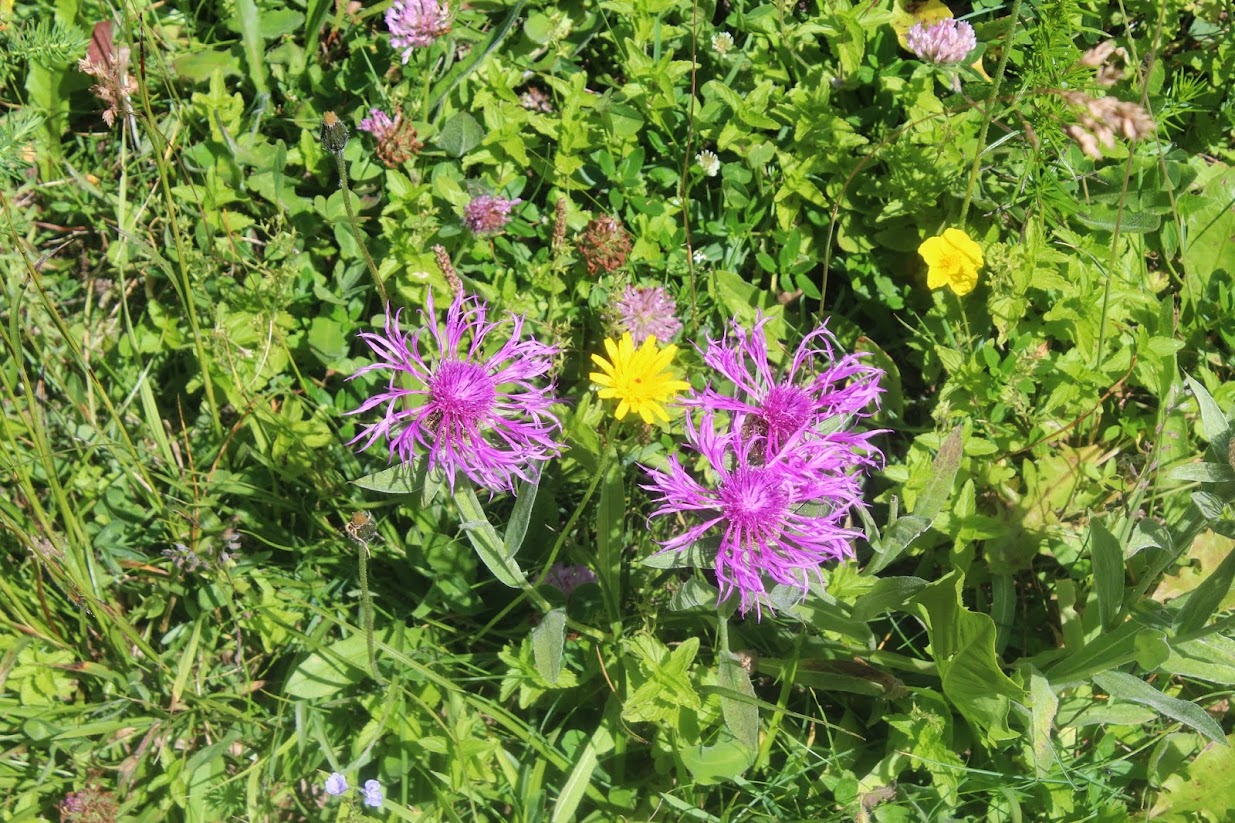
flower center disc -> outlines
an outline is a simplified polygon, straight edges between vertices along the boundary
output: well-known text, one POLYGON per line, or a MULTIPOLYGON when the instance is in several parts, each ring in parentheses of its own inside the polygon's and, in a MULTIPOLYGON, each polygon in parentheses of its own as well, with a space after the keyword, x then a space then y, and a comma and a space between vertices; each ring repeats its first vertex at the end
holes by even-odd
POLYGON ((429 381, 431 415, 441 415, 442 425, 447 427, 460 426, 471 428, 488 414, 495 404, 496 386, 484 369, 473 363, 454 361, 447 361, 442 363, 429 381))
POLYGON ((759 416, 766 423, 769 440, 778 445, 799 430, 808 420, 814 405, 806 392, 792 385, 779 385, 772 388, 762 405, 759 416))
POLYGON ((760 467, 739 467, 718 492, 724 514, 748 539, 759 540, 776 533, 781 520, 788 507, 789 495, 776 471, 760 467))

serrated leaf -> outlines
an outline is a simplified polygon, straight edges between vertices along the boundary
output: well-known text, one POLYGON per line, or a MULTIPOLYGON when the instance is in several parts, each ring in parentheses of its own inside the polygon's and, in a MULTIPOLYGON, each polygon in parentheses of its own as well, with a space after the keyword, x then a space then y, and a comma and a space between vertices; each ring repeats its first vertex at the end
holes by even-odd
POLYGON ((1225 738, 1221 726, 1201 708, 1193 703, 1175 698, 1165 694, 1139 678, 1119 671, 1105 671, 1093 675, 1093 682, 1107 692, 1111 697, 1147 706, 1160 714, 1184 724, 1216 742, 1225 743, 1225 738))
POLYGON ((459 112, 444 123, 436 139, 437 145, 450 155, 457 157, 462 157, 482 142, 485 136, 484 129, 476 119, 466 112, 459 112))

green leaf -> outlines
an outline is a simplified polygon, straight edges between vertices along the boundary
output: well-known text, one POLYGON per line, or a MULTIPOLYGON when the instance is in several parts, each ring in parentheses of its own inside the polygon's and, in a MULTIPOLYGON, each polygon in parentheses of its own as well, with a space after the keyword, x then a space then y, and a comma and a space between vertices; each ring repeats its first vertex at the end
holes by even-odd
POLYGON ((295 698, 314 699, 335 697, 342 691, 368 677, 367 667, 368 663, 367 640, 363 633, 353 635, 312 652, 293 669, 284 687, 283 694, 295 698))
POLYGON ((721 651, 718 669, 717 684, 721 687, 749 697, 749 701, 724 696, 720 697, 722 712, 727 727, 736 739, 753 750, 757 749, 759 741, 759 723, 758 708, 755 702, 755 693, 748 673, 735 655, 728 651, 721 651))
POLYGON ((592 776, 598 764, 598 755, 607 753, 615 748, 615 741, 603 721, 576 757, 576 763, 562 788, 554 805, 550 823, 566 823, 575 819, 575 813, 589 785, 592 776))
POLYGON ((437 144, 447 153, 456 157, 462 157, 482 142, 485 136, 484 129, 476 119, 466 112, 459 112, 446 121, 436 139, 437 144))
POLYGON ((733 780, 740 776, 754 763, 756 751, 733 737, 726 730, 720 733, 720 742, 710 746, 699 746, 682 748, 678 753, 683 763, 690 772, 695 782, 704 785, 733 780))
POLYGON ((1166 479, 1171 481, 1194 482, 1206 482, 1223 483, 1235 480, 1235 472, 1229 464, 1201 462, 1183 464, 1175 467, 1166 473, 1166 479))
POLYGON ((962 427, 957 425, 942 443, 933 463, 932 476, 925 488, 918 496, 912 514, 933 521, 948 500, 963 453, 963 440, 962 427))
POLYGON ((1217 403, 1204 386, 1186 373, 1184 377, 1190 390, 1197 401, 1201 416, 1202 432, 1207 441, 1212 442, 1218 439, 1230 429, 1230 422, 1217 403))
POLYGON ((1085 212, 1079 212, 1074 215, 1081 224, 1091 229, 1113 233, 1117 226, 1122 234, 1156 232, 1161 226, 1161 218, 1159 214, 1141 212, 1121 211, 1114 208, 1093 204, 1085 212))
POLYGON ((1220 725, 1202 709, 1193 703, 1168 696, 1144 681, 1131 675, 1117 671, 1105 671, 1094 675, 1093 682, 1114 698, 1144 705, 1163 715, 1186 725, 1216 742, 1225 743, 1225 737, 1220 725))
POLYGON ((421 461, 419 465, 401 463, 374 474, 355 479, 351 483, 365 489, 385 494, 412 494, 422 491, 425 485, 427 469, 427 461, 421 461))
POLYGON ((466 481, 460 481, 453 494, 463 520, 459 527, 464 529, 478 556, 500 582, 512 588, 521 588, 528 585, 525 575, 515 560, 506 554, 504 543, 489 521, 470 484, 466 481))
POLYGON ((996 626, 988 615, 972 612, 962 606, 961 593, 964 575, 956 571, 928 586, 914 599, 927 626, 931 653, 939 671, 943 692, 955 709, 980 732, 986 745, 994 746, 1018 736, 1007 726, 1007 717, 1013 702, 1023 705, 1026 701, 1025 692, 1004 674, 995 651, 996 626))
POLYGON ((563 607, 552 610, 544 616, 540 624, 533 628, 531 633, 533 650, 536 668, 549 684, 556 685, 560 671, 564 648, 566 615, 563 607))
POLYGON ((926 581, 915 577, 892 577, 877 579, 868 592, 859 597, 854 604, 851 615, 854 621, 865 623, 886 611, 903 608, 927 585, 926 581))
POLYGON ((709 568, 714 566, 715 560, 719 545, 718 540, 700 540, 683 549, 671 551, 660 551, 639 560, 639 564, 647 568, 660 569, 683 568, 709 568))
POLYGON ((537 496, 538 482, 521 481, 515 504, 505 530, 503 542, 507 556, 512 557, 517 555, 525 539, 533 507, 537 496))
POLYGON ((268 95, 268 86, 266 76, 267 67, 264 57, 264 44, 262 39, 260 18, 255 0, 236 0, 237 21, 241 36, 243 51, 249 67, 248 74, 252 79, 259 95, 268 95))
POLYGON ((715 587, 697 578, 692 578, 684 583, 678 591, 672 596, 669 606, 674 611, 703 607, 714 609, 718 605, 719 593, 715 587))
POLYGON ((1123 552, 1118 541, 1101 520, 1096 518, 1090 521, 1089 536, 1089 544, 1093 568, 1095 592, 1101 626, 1108 628, 1113 625, 1121 609, 1124 590, 1124 561, 1123 552))
POLYGON ((1176 631, 1182 638, 1201 630, 1220 605, 1231 589, 1235 574, 1235 551, 1231 551, 1206 579, 1188 595, 1176 619, 1176 631))
POLYGON ((1235 782, 1235 746, 1228 736, 1226 746, 1208 746, 1189 763, 1185 770, 1171 774, 1163 781, 1162 790, 1154 806, 1146 815, 1147 820, 1230 820, 1235 812, 1235 792, 1230 791, 1235 782))

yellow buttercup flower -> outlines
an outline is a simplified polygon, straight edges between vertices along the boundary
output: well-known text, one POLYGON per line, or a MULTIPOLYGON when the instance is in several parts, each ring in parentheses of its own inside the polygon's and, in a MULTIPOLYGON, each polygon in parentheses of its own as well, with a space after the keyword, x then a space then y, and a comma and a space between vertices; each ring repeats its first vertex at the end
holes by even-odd
POLYGON ((619 399, 615 415, 620 421, 631 411, 638 413, 645 423, 652 424, 655 417, 666 423, 669 419, 663 404, 672 401, 678 392, 688 389, 690 384, 675 379, 668 370, 678 349, 674 344, 658 349, 655 336, 648 336, 636 350, 631 335, 627 331, 618 342, 606 338, 604 344, 609 360, 593 353, 592 359, 602 371, 589 373, 590 379, 602 387, 598 395, 603 399, 619 399))
POLYGON ((959 296, 966 295, 976 287, 978 278, 977 273, 983 264, 982 248, 962 230, 949 228, 940 236, 927 238, 917 250, 928 266, 927 285, 933 290, 947 285, 959 296))

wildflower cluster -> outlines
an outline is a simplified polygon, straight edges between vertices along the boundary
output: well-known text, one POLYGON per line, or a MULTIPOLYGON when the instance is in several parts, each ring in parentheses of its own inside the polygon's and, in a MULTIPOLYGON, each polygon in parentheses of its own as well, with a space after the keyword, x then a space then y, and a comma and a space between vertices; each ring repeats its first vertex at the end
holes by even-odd
POLYGON ((681 551, 712 535, 719 537, 714 568, 723 600, 737 593, 742 613, 770 606, 768 582, 798 589, 804 597, 825 561, 852 556, 851 542, 861 534, 844 524, 852 507, 861 506, 862 468, 876 464, 883 456, 868 442, 875 432, 859 434, 846 429, 847 420, 863 416, 878 396, 881 372, 853 355, 837 356, 835 339, 823 325, 804 338, 783 374, 775 375, 769 360, 764 317, 748 331, 735 320, 723 340, 708 340, 704 363, 736 389, 733 395, 718 392, 711 386, 687 396, 686 444, 703 458, 703 476, 697 479, 674 454, 665 469, 645 469, 657 507, 651 515, 677 523, 694 514, 696 522, 662 544, 663 551, 681 551))
MULTIPOLYGON (((358 789, 364 796, 363 801, 365 805, 374 808, 379 808, 383 805, 384 795, 380 782, 375 779, 370 779, 364 782, 363 788, 358 789)), ((332 796, 340 796, 346 793, 349 787, 345 775, 334 771, 327 778, 325 782, 325 791, 332 796)))
POLYGON ((485 194, 473 198, 465 208, 463 221, 467 228, 478 235, 490 235, 499 233, 509 222, 512 209, 523 201, 519 198, 507 199, 485 194))

